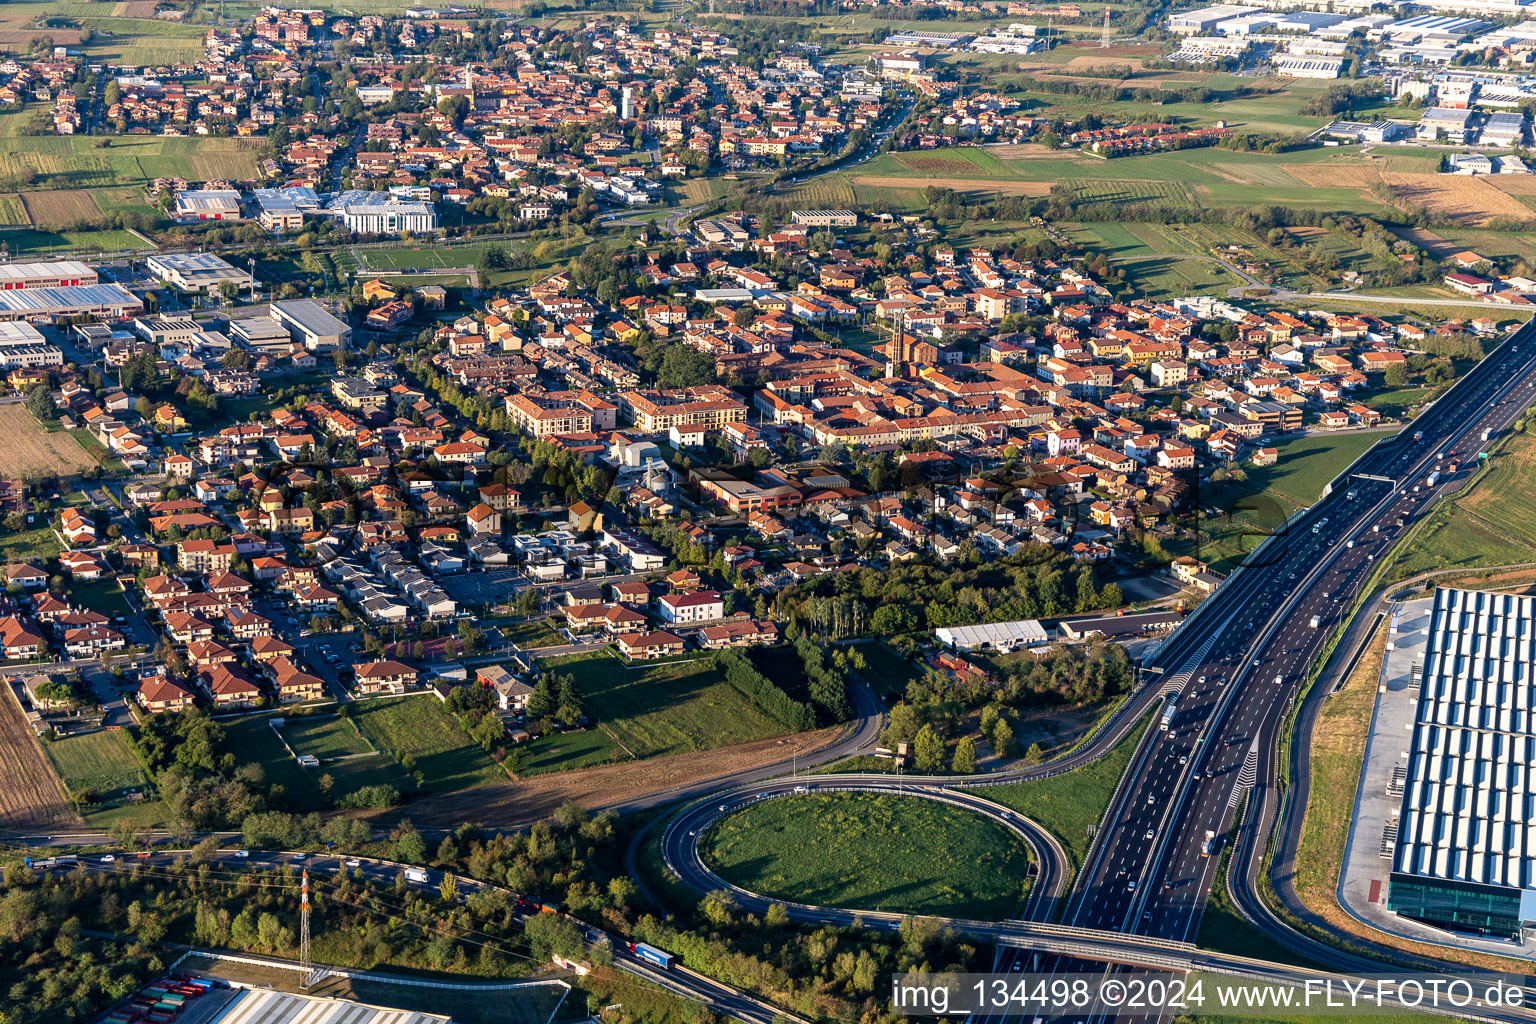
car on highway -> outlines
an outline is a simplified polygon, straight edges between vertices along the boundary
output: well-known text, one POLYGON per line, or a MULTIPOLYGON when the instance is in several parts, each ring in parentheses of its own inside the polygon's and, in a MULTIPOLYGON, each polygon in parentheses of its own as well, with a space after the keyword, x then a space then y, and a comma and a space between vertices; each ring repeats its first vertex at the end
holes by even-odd
POLYGON ((114 863, 116 859, 115 855, 111 854, 102 855, 99 860, 100 863, 114 863))
POLYGON ((349 868, 356 868, 360 867, 360 861, 355 858, 346 861, 345 866, 349 868))

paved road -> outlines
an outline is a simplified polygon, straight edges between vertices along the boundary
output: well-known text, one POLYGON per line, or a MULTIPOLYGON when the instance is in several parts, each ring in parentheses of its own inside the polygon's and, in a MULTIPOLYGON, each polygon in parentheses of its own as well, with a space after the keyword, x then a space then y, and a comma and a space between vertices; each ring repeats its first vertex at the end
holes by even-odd
MULTIPOLYGON (((1352 477, 1267 540, 1156 652, 1151 670, 1167 683, 1143 689, 1129 707, 1138 713, 1166 691, 1174 707, 1168 729, 1148 729, 1113 799, 1102 829, 1066 901, 1063 924, 1100 933, 1138 934, 1163 942, 1188 943, 1196 935, 1219 860, 1206 845, 1207 833, 1225 836, 1245 795, 1259 824, 1238 830, 1236 864, 1250 871, 1264 850, 1264 823, 1271 819, 1277 750, 1299 685, 1339 624, 1347 618, 1380 559, 1439 496, 1459 489, 1470 475, 1485 434, 1502 432, 1536 399, 1536 326, 1528 326, 1498 348, 1415 421, 1412 430, 1378 444, 1352 467, 1352 477)), ((1357 970, 1363 960, 1302 939, 1276 920, 1252 913, 1278 942, 1303 948, 1318 961, 1357 970)), ((667 855, 682 874, 691 855, 674 832, 667 855)), ((700 800, 687 821, 708 821, 710 805, 700 800)), ((1006 954, 999 969, 1012 970, 1027 954, 1006 954)), ((1055 960, 1056 969, 1085 967, 1084 960, 1055 960)), ((878 784, 871 776, 829 781, 878 784)), ((907 779, 908 786, 933 785, 933 780, 907 779)), ((733 792, 728 800, 752 799, 733 792)))
POLYGON ((762 914, 775 902, 783 903, 791 920, 849 925, 863 918, 864 911, 839 908, 826 908, 769 899, 730 883, 713 872, 701 859, 698 838, 716 821, 761 801, 812 793, 853 792, 911 796, 935 800, 971 811, 991 820, 1011 832, 1031 849, 1034 882, 1021 917, 1031 921, 1047 919, 1065 888, 1069 866, 1066 855, 1054 837, 1025 816, 970 792, 924 785, 908 785, 898 777, 877 781, 849 781, 836 775, 760 782, 749 791, 703 799, 676 817, 668 827, 662 841, 662 859, 684 882, 704 892, 728 888, 743 906, 762 914))
POLYGON ((1226 260, 1211 256, 1180 253, 1151 254, 1113 257, 1111 263, 1135 262, 1159 259, 1185 260, 1208 263, 1219 266, 1244 281, 1244 285, 1227 289, 1227 297, 1246 298, 1250 288, 1261 288, 1267 291, 1266 300, 1358 301, 1378 304, 1420 306, 1465 307, 1471 305, 1487 306, 1493 312, 1516 309, 1484 301, 1474 296, 1463 298, 1424 298, 1364 294, 1346 291, 1302 292, 1270 286, 1226 260))
MULTIPOLYGON (((589 944, 605 943, 611 946, 615 968, 701 1002, 715 1013, 752 1024, 772 1024, 786 1020, 804 1024, 801 1019, 680 966, 664 971, 630 954, 626 940, 571 917, 589 944)), ((409 865, 378 859, 277 851, 229 849, 210 859, 210 866, 227 872, 307 866, 314 891, 324 894, 333 879, 345 871, 381 885, 392 886, 409 865)), ((96 872, 131 870, 165 871, 189 851, 155 851, 140 855, 111 855, 80 858, 79 867, 96 872)), ((457 899, 461 903, 477 892, 494 888, 517 900, 519 893, 456 873, 457 899)), ((420 869, 427 880, 407 883, 411 888, 424 893, 440 892, 445 873, 432 869, 420 869)), ((509 947, 502 951, 514 958, 526 958, 521 952, 509 947)), ((538 912, 524 905, 518 916, 538 912)), ((72 865, 53 869, 59 873, 77 869, 72 865)))

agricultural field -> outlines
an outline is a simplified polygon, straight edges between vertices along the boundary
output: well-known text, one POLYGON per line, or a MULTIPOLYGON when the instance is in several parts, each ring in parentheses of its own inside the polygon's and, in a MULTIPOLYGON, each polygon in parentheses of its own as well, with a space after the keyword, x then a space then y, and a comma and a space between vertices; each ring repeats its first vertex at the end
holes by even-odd
POLYGON ((128 789, 142 787, 146 782, 142 768, 124 733, 119 730, 104 730, 45 742, 43 748, 69 793, 77 797, 89 790, 106 797, 128 789))
POLYGON ((65 791, 42 751, 14 697, 7 693, 0 695, 0 830, 51 828, 78 825, 79 819, 70 809, 65 791))
POLYGON ((1119 265, 1125 276, 1127 284, 1134 289, 1138 297, 1155 300, 1162 300, 1191 295, 1225 295, 1230 289, 1243 286, 1246 282, 1214 262, 1176 257, 1163 258, 1153 257, 1130 260, 1119 265))
POLYGON ((101 220, 101 211, 88 190, 54 190, 49 191, 22 193, 20 197, 31 223, 41 228, 52 229, 101 220))
POLYGON ((8 226, 15 225, 29 226, 31 222, 30 217, 20 194, 0 194, 0 225, 8 226))
POLYGON ((541 739, 525 747, 530 771, 569 766, 569 758, 578 758, 583 765, 605 760, 641 759, 735 745, 782 734, 784 730, 746 696, 724 681, 707 658, 629 666, 604 653, 549 659, 542 664, 547 672, 572 674, 584 704, 598 719, 596 726, 581 733, 562 734, 541 739))
POLYGON ((452 713, 435 697, 428 695, 362 700, 352 706, 352 718, 377 749, 421 773, 423 792, 437 793, 506 781, 507 775, 482 748, 473 742, 452 713))
POLYGON ((156 247, 143 238, 124 230, 44 231, 29 227, 21 228, 0 227, 0 248, 12 257, 29 256, 48 256, 67 253, 114 253, 151 250, 156 247))
POLYGON ((0 405, 0 435, 5 438, 0 444, 0 475, 9 478, 37 479, 45 476, 74 474, 97 464, 68 433, 47 431, 22 404, 0 405))
POLYGON ((145 184, 157 177, 185 176, 198 179, 221 178, 239 179, 256 177, 256 155, 263 142, 259 139, 212 137, 114 136, 104 139, 81 136, 10 136, 0 151, 0 178, 17 175, 28 168, 36 175, 31 189, 45 190, 145 184), (97 142, 111 142, 98 148, 97 142))
POLYGON ((705 835, 701 851, 706 862, 726 880, 760 894, 798 902, 859 909, 1000 921, 1017 915, 1026 894, 1029 854, 1023 843, 999 825, 965 810, 914 797, 846 793, 801 795, 764 801, 726 817, 705 835))

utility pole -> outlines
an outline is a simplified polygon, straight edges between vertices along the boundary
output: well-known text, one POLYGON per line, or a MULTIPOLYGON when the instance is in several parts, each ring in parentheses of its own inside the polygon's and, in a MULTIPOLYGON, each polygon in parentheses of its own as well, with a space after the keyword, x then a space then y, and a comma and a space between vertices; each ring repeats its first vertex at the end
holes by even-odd
POLYGON ((314 981, 311 959, 310 910, 307 865, 302 869, 301 882, 301 921, 300 944, 300 964, 301 986, 307 990, 314 981))
POLYGON ((1110 44, 1110 21, 1111 9, 1107 5, 1104 10, 1104 21, 1101 48, 1109 48, 1110 44))

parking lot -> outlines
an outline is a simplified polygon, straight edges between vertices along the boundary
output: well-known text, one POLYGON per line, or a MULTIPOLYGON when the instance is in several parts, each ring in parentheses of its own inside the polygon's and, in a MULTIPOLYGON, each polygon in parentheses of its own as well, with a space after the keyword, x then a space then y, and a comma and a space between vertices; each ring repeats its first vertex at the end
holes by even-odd
POLYGON ((518 569, 500 568, 483 572, 441 577, 439 581, 450 597, 463 606, 473 607, 486 604, 506 602, 531 587, 531 583, 518 569))

